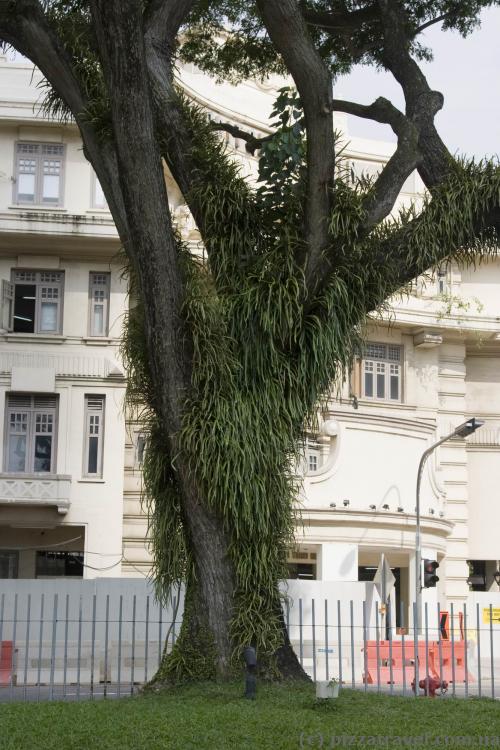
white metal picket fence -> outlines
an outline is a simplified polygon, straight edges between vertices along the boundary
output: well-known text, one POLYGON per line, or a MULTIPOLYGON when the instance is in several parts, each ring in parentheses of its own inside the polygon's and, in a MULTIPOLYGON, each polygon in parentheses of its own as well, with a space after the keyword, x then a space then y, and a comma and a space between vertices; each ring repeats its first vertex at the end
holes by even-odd
MULTIPOLYGON (((183 610, 183 591, 173 592, 168 606, 160 607, 147 581, 135 579, 99 579, 92 581, 0 581, 0 701, 108 698, 133 694, 153 676, 160 663, 164 649, 171 650, 178 636, 183 610)), ((291 642, 302 665, 314 681, 337 679, 343 687, 408 695, 413 695, 412 682, 428 679, 440 685, 448 683, 448 696, 497 696, 500 684, 500 608, 482 599, 445 612, 438 606, 424 605, 420 632, 408 625, 408 608, 401 602, 398 612, 383 613, 370 583, 351 590, 354 598, 314 597, 296 596, 302 589, 290 581, 289 597, 284 604, 284 615, 291 642)))

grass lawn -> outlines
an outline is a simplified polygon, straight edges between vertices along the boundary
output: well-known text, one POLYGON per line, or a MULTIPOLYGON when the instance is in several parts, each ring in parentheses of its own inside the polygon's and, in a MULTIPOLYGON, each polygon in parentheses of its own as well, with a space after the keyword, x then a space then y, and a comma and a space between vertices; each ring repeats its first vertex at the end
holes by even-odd
POLYGON ((172 748, 176 750, 287 750, 303 747, 416 747, 425 748, 500 747, 500 704, 488 699, 416 699, 376 695, 346 690, 328 706, 316 704, 313 685, 289 686, 258 685, 258 699, 253 702, 242 698, 242 684, 185 686, 163 695, 151 695, 118 700, 72 703, 57 702, 0 704, 0 750, 156 750, 172 748))

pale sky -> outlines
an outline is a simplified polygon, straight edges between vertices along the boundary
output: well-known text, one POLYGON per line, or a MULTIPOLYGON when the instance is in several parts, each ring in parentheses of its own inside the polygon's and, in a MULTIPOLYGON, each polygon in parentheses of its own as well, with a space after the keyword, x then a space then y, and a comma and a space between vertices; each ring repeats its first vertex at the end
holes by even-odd
MULTIPOLYGON (((440 134, 451 151, 478 157, 500 154, 500 7, 486 9, 481 16, 482 27, 465 39, 455 32, 441 32, 439 26, 432 27, 421 37, 434 51, 434 62, 422 64, 431 87, 442 92, 445 98, 444 108, 437 116, 436 121, 440 134)), ((402 100, 399 86, 390 75, 377 72, 372 68, 358 66, 349 76, 339 79, 335 87, 334 97, 349 99, 362 103, 370 103, 378 96, 384 96, 401 106, 402 100)), ((349 116, 349 130, 352 135, 386 140, 394 138, 391 130, 386 126, 349 116)))

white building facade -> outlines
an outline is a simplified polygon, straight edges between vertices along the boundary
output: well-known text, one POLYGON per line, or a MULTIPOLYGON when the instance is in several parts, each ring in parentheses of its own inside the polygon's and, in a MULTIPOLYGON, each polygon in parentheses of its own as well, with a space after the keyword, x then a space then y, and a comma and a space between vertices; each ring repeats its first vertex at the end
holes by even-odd
POLYGON ((0 485, 0 577, 29 577, 119 575, 121 566, 124 453, 125 431, 123 413, 126 380, 117 354, 126 304, 126 284, 121 275, 123 263, 117 256, 120 248, 115 229, 92 170, 83 156, 81 142, 75 126, 50 123, 35 112, 39 91, 30 85, 32 66, 2 60, 0 71, 0 266, 2 318, 0 336, 0 417, 2 439, 0 485))
MULTIPOLYGON (((0 421, 3 426, 0 483, 0 577, 147 575, 151 564, 147 544, 147 521, 141 508, 141 461, 146 439, 139 426, 125 423, 125 373, 119 357, 119 342, 128 301, 118 238, 94 173, 83 155, 76 127, 48 121, 32 107, 39 94, 30 83, 32 66, 3 59, 0 65, 0 274, 2 285, 2 327, 0 333, 0 421)), ((309 435, 304 462, 305 475, 296 548, 290 552, 291 577, 343 582, 370 581, 384 552, 396 576, 396 606, 408 609, 414 589, 415 493, 418 462, 425 448, 473 415, 485 420, 485 426, 470 439, 447 442, 428 460, 421 490, 423 557, 439 561, 439 585, 425 592, 425 601, 466 600, 471 580, 476 590, 499 590, 493 579, 500 556, 500 522, 496 505, 500 475, 500 260, 490 260, 473 269, 448 267, 415 285, 415 295, 393 302, 391 312, 370 322, 364 354, 355 364, 349 382, 336 390, 320 420, 320 434, 309 435)), ((216 119, 233 122, 258 135, 268 133, 276 83, 219 86, 189 65, 182 73, 184 89, 216 119)), ((392 153, 393 145, 347 137, 346 155, 355 174, 376 174, 392 153)), ((167 175, 171 207, 184 237, 196 247, 200 237, 181 196, 167 175)), ((257 159, 245 152, 244 143, 227 136, 228 145, 248 176, 256 176, 257 159)), ((415 173, 404 186, 399 204, 419 203, 424 188, 415 173)), ((342 115, 335 124, 347 134, 347 121, 342 115)))

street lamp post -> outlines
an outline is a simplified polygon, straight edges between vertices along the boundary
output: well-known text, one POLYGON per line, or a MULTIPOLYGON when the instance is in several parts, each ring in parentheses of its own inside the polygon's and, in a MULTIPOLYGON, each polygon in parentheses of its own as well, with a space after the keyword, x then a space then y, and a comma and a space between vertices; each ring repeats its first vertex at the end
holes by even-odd
POLYGON ((417 634, 420 628, 421 603, 421 540, 420 517, 420 489, 423 470, 426 460, 438 446, 455 437, 465 438, 473 433, 479 428, 484 425, 484 421, 478 419, 473 417, 460 425, 452 432, 430 446, 422 455, 418 469, 416 491, 416 526, 415 549, 415 618, 414 629, 417 634))
POLYGON ((438 446, 455 437, 465 438, 474 432, 484 424, 484 421, 479 420, 474 417, 461 424, 451 433, 447 435, 432 445, 423 453, 419 463, 417 476, 416 497, 416 526, 415 549, 415 600, 414 617, 415 689, 415 696, 419 695, 418 636, 420 629, 421 603, 421 593, 422 589, 421 580, 421 540, 420 517, 420 492, 421 480, 425 463, 427 459, 438 446))

